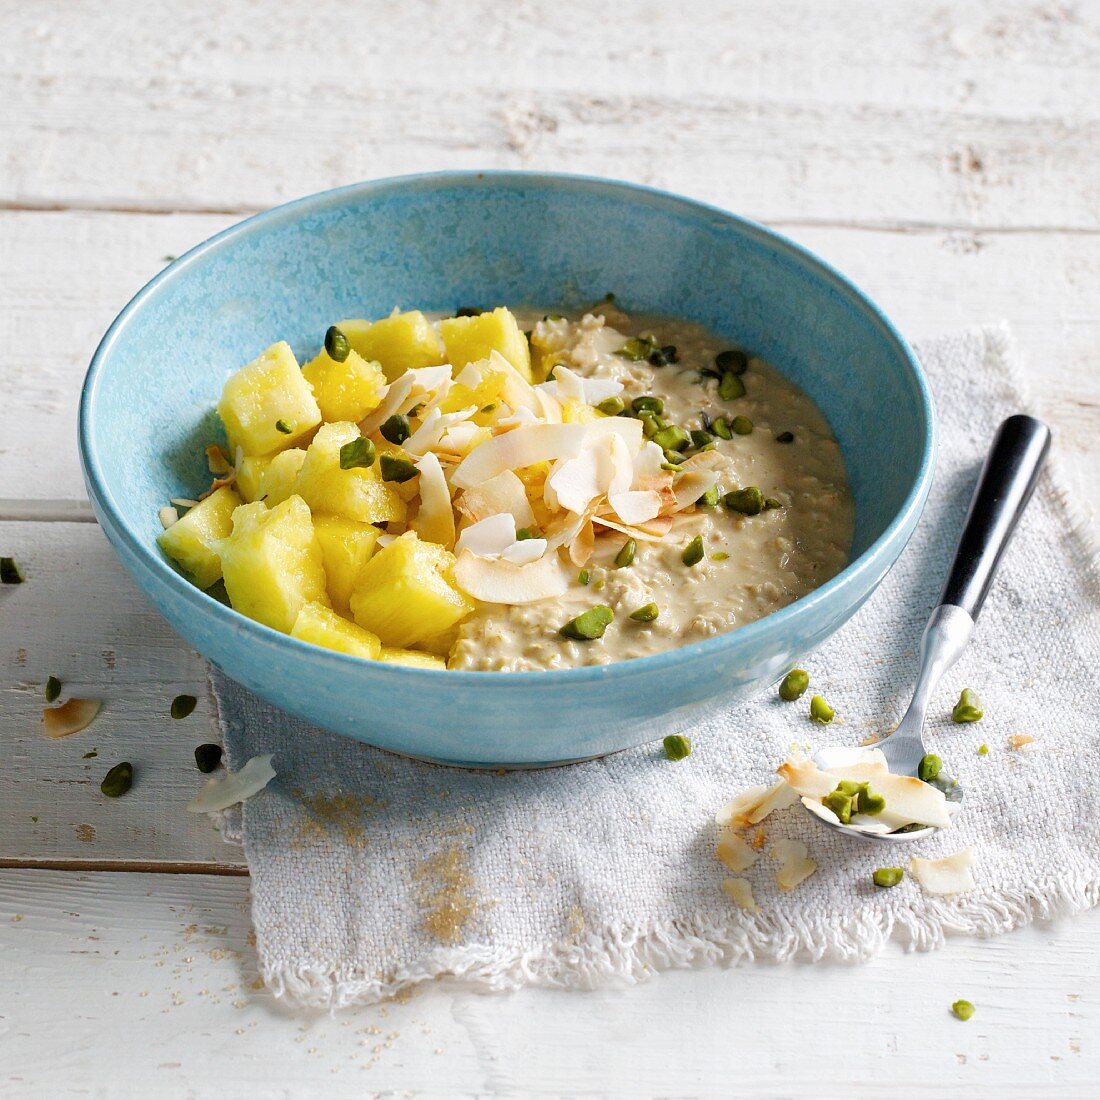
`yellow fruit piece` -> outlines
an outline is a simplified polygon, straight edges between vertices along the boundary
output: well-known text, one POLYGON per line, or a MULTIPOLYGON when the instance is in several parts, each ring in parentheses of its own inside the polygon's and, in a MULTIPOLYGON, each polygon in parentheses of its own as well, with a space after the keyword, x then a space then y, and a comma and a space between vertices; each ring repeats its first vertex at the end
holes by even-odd
POLYGON ((372 324, 362 321, 340 321, 337 325, 345 335, 354 351, 364 359, 379 362, 387 380, 392 381, 407 370, 421 367, 439 365, 445 362, 444 347, 439 334, 421 311, 414 310, 389 316, 372 324))
POLYGON ((320 408, 288 344, 281 341, 268 348, 263 354, 231 376, 224 386, 217 410, 226 428, 231 455, 239 445, 246 455, 267 455, 287 449, 321 422, 320 408), (275 427, 279 423, 291 430, 284 432, 275 427))
POLYGON ((456 373, 468 363, 487 359, 494 349, 503 355, 528 381, 532 381, 530 351, 526 337, 508 308, 501 307, 490 312, 471 317, 458 317, 445 319, 439 324, 447 359, 456 373))
POLYGON ((376 553, 362 569, 350 602, 355 621, 364 628, 377 634, 386 646, 408 647, 446 631, 476 608, 476 603, 455 587, 451 580, 455 557, 443 547, 420 540, 414 532, 407 532, 376 553))
POLYGON ((207 589, 222 577, 222 569, 220 554, 221 541, 231 533, 233 512, 241 503, 241 499, 232 488, 224 487, 214 492, 159 535, 157 541, 163 551, 182 568, 200 589, 207 589))
POLYGON ((385 392, 386 380, 378 363, 365 360, 352 349, 344 362, 335 361, 323 350, 305 366, 301 373, 310 384, 324 420, 330 422, 346 421, 357 422, 378 406, 385 392))
POLYGON ((291 630, 302 607, 311 601, 328 605, 322 553, 315 536, 309 508, 299 496, 293 496, 271 510, 259 502, 241 505, 233 514, 233 531, 222 544, 221 555, 224 582, 232 606, 240 613, 285 633, 291 630))
POLYGON ((291 636, 312 644, 343 653, 374 660, 379 656, 380 642, 377 636, 361 628, 320 603, 308 603, 301 608, 290 631, 291 636))
MULTIPOLYGON (((488 405, 497 404, 507 376, 503 370, 486 372, 479 383, 473 387, 454 383, 440 407, 442 413, 450 413, 473 407, 480 411, 488 405)), ((480 423, 480 419, 476 415, 475 420, 480 423)))
POLYGON ((562 404, 562 418, 564 423, 587 423, 597 419, 604 418, 604 414, 592 406, 575 399, 566 399, 562 404))
POLYGON ((366 523, 378 523, 404 520, 406 512, 405 503, 389 484, 382 482, 378 461, 369 467, 357 467, 346 470, 340 468, 340 448, 360 436, 359 428, 350 422, 322 425, 309 447, 296 482, 296 491, 316 514, 339 515, 366 523))
POLYGON ((396 664, 412 667, 446 670, 447 666, 444 660, 434 655, 416 650, 382 646, 377 659, 381 662, 396 664))
POLYGON ((295 492, 296 480, 306 457, 306 450, 293 448, 271 456, 249 456, 243 459, 236 481, 236 487, 244 502, 261 501, 271 508, 285 500, 295 492))
POLYGON ((333 606, 342 614, 348 614, 350 597, 361 569, 374 553, 380 531, 372 525, 336 516, 317 516, 314 520, 314 531, 322 552, 327 582, 327 591, 333 606))

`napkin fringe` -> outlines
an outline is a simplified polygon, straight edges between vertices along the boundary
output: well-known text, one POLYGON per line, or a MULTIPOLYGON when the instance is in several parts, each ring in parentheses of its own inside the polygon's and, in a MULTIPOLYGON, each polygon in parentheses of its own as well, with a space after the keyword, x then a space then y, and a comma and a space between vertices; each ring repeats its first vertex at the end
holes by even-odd
POLYGON ((329 972, 314 966, 269 965, 263 968, 264 983, 275 996, 305 1006, 333 1011, 356 1004, 373 1004, 406 994, 422 983, 449 979, 494 991, 509 991, 532 985, 571 991, 591 990, 611 983, 639 984, 661 971, 762 961, 776 963, 830 959, 848 962, 864 961, 879 952, 893 936, 909 950, 926 951, 941 947, 952 934, 991 937, 1032 923, 1074 915, 1100 904, 1100 879, 1081 875, 1071 879, 1047 880, 1029 890, 995 893, 978 891, 965 897, 926 900, 927 908, 919 914, 907 909, 894 916, 884 912, 860 912, 839 925, 807 917, 784 921, 762 914, 716 922, 705 920, 667 922, 643 929, 618 927, 587 933, 533 952, 477 945, 435 950, 412 966, 388 975, 367 975, 360 971, 329 972))

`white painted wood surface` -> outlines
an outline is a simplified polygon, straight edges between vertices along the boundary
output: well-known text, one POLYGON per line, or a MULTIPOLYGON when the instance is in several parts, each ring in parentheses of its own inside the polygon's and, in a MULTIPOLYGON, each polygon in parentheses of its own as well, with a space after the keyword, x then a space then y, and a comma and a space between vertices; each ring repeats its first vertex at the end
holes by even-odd
POLYGON ((99 531, 86 518, 74 439, 78 383, 100 334, 131 294, 173 256, 252 210, 355 179, 442 168, 545 168, 612 175, 671 188, 767 221, 819 252, 864 285, 912 337, 1007 317, 1079 497, 1100 512, 1100 5, 1090 0, 978 0, 915 6, 895 0, 707 0, 693 5, 401 0, 161 4, 0 3, 0 552, 17 554, 29 577, 23 588, 0 590, 0 742, 8 764, 0 800, 0 1096, 560 1096, 798 1096, 842 1089, 847 1096, 942 1095, 1094 1097, 1100 1089, 1100 914, 916 957, 891 951, 866 967, 759 967, 669 975, 638 989, 577 996, 535 991, 495 998, 437 986, 404 1003, 322 1019, 291 1014, 255 987, 245 880, 239 852, 180 809, 198 782, 190 754, 211 733, 201 661, 164 627, 117 566, 99 531), (49 673, 108 702, 95 726, 68 741, 49 744, 36 735, 42 683, 49 673), (136 788, 117 803, 99 795, 101 773, 122 757, 138 765, 136 788), (166 706, 181 691, 201 698, 193 717, 173 723, 166 706), (945 1006, 961 995, 980 1006, 969 1025, 950 1018, 945 1006), (218 874, 149 873, 150 868, 204 870, 218 874))

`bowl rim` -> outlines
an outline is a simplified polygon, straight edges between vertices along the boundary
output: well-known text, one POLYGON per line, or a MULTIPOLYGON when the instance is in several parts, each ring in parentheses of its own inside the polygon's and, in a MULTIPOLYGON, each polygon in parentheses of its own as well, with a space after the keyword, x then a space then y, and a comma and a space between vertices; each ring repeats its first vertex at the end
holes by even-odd
POLYGON ((416 173, 358 182, 308 195, 249 216, 197 244, 162 269, 135 294, 114 319, 93 354, 82 386, 78 414, 78 450, 91 502, 107 534, 113 531, 151 578, 200 614, 212 615, 226 628, 266 646, 284 647, 349 673, 386 674, 421 682, 445 675, 448 683, 511 688, 555 688, 669 671, 708 655, 781 633, 788 623, 814 615, 819 606, 843 590, 862 590, 868 577, 879 571, 883 558, 900 556, 923 510, 934 475, 938 433, 932 392, 916 355, 890 319, 854 282, 808 249, 764 225, 705 202, 647 185, 583 174, 488 169, 416 173), (898 511, 882 533, 861 554, 818 588, 760 619, 730 631, 652 655, 579 668, 529 670, 502 674, 495 670, 426 669, 366 660, 306 643, 249 618, 205 594, 145 545, 113 498, 93 441, 92 423, 101 372, 124 328, 150 297, 219 249, 268 227, 292 221, 302 214, 341 204, 350 198, 397 191, 456 186, 477 187, 522 186, 610 193, 637 202, 733 225, 742 233, 786 255, 830 285, 882 332, 908 366, 924 422, 924 441, 917 475, 898 511))

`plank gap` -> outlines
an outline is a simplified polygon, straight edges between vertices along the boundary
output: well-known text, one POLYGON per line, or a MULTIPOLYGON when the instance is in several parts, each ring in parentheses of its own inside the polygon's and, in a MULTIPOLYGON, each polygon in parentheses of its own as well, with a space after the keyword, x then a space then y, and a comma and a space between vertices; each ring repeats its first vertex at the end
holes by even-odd
POLYGON ((249 877, 247 866, 193 862, 167 862, 120 859, 65 859, 0 857, 0 869, 23 869, 48 871, 149 873, 195 875, 209 875, 229 877, 249 877))
POLYGON ((0 499, 0 521, 66 522, 89 523, 97 523, 96 518, 89 502, 85 500, 43 499, 0 499))

